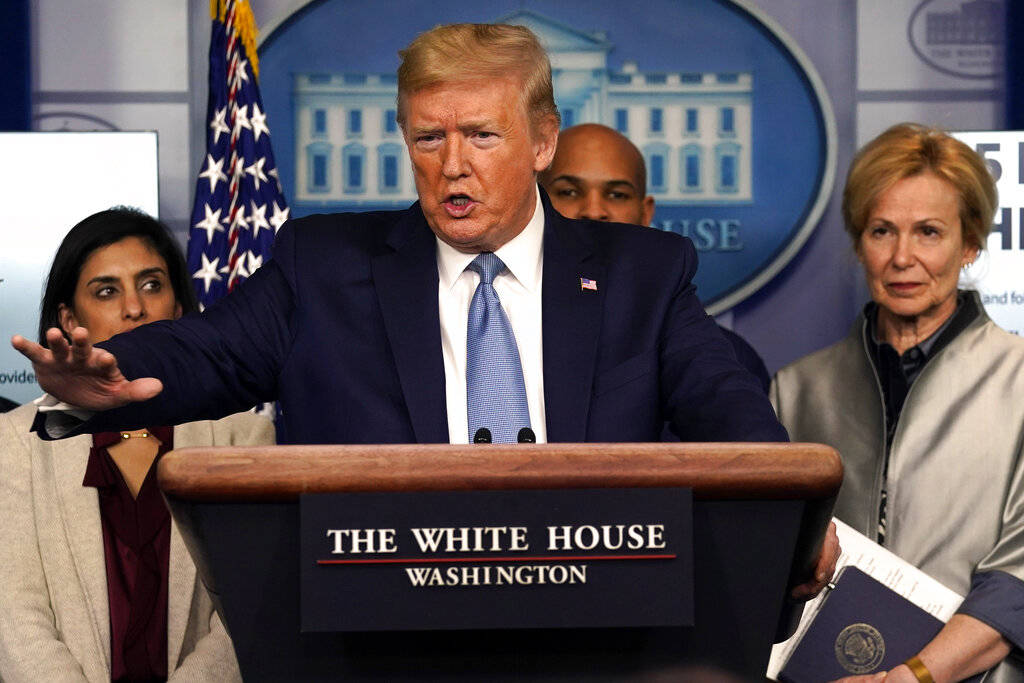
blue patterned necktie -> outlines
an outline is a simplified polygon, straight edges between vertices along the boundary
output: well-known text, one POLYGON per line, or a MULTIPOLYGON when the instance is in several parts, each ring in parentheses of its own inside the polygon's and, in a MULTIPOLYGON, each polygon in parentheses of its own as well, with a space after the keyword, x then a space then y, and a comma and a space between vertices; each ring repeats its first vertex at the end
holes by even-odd
POLYGON ((468 267, 481 276, 469 308, 467 332, 467 369, 466 373, 469 438, 471 443, 480 427, 490 430, 494 443, 516 443, 519 429, 530 426, 529 412, 519 354, 512 328, 502 308, 493 284, 494 277, 505 268, 504 263, 493 253, 486 252, 478 255, 468 267))

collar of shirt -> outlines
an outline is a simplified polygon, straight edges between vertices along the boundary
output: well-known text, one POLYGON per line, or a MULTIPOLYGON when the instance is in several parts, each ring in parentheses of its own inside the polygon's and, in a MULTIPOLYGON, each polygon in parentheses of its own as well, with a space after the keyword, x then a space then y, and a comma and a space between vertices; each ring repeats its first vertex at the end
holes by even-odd
MULTIPOLYGON (((521 361, 531 422, 538 443, 546 442, 546 420, 544 403, 542 317, 543 243, 545 218, 539 190, 535 190, 536 203, 533 215, 520 234, 495 252, 508 268, 495 278, 494 286, 515 336, 521 361)), ((478 273, 465 269, 477 255, 461 253, 438 239, 436 249, 438 268, 438 298, 445 380, 446 410, 450 443, 468 443, 466 380, 466 345, 468 308, 480 279, 478 273)))
MULTIPOLYGON (((541 283, 542 263, 542 250, 544 226, 544 215, 539 189, 535 189, 535 210, 529 222, 519 234, 495 252, 505 265, 512 276, 530 292, 535 292, 541 283)), ((469 254, 461 252, 436 237, 439 278, 441 287, 447 290, 451 289, 470 263, 476 258, 477 254, 469 254)))
MULTIPOLYGON (((911 355, 912 361, 921 360, 918 372, 925 362, 940 351, 972 322, 979 312, 974 298, 966 291, 960 290, 957 294, 957 301, 955 310, 940 327, 927 338, 923 340, 903 354, 904 358, 914 349, 918 352, 911 355)), ((874 302, 869 302, 864 308, 863 313, 868 323, 869 340, 875 349, 887 346, 892 348, 888 343, 879 339, 877 319, 878 305, 874 302)))

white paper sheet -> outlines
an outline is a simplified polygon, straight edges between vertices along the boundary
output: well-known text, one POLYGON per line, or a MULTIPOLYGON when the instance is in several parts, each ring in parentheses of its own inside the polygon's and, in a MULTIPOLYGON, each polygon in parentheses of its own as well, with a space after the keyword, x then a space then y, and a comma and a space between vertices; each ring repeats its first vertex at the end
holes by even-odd
MULTIPOLYGON (((844 566, 853 565, 944 622, 948 621, 962 602, 964 598, 904 560, 837 519, 833 519, 842 551, 837 564, 837 573, 844 566)), ((791 639, 774 645, 766 674, 769 679, 775 680, 791 654, 810 625, 828 591, 827 589, 806 604, 799 626, 791 639)))

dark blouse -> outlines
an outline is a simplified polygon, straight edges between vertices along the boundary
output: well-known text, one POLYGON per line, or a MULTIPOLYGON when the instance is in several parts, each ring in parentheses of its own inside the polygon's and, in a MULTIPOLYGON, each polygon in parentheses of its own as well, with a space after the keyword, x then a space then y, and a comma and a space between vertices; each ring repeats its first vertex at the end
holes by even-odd
POLYGON ((94 434, 83 486, 97 488, 103 535, 111 632, 111 681, 165 681, 167 677, 167 628, 168 586, 171 518, 156 483, 156 465, 162 455, 173 448, 173 430, 169 426, 147 430, 162 443, 135 499, 107 449, 122 440, 118 432, 94 434))

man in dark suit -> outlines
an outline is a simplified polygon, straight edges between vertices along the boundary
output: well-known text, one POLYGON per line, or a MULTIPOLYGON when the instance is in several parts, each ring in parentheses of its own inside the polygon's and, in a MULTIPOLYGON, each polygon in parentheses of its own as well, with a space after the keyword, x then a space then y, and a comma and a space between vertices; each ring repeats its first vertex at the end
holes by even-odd
MULTIPOLYGON (((583 123, 560 132, 555 155, 551 164, 540 176, 541 185, 548 193, 554 209, 566 217, 649 226, 655 211, 655 198, 646 192, 646 169, 642 153, 628 138, 609 127, 593 123, 583 123)), ((756 377, 767 395, 771 379, 763 360, 754 348, 736 332, 720 326, 720 331, 732 347, 740 363, 756 377)))
POLYGON ((558 125, 547 58, 531 33, 522 27, 466 25, 428 31, 404 51, 399 76, 399 116, 411 158, 420 201, 406 211, 309 217, 281 230, 273 259, 234 294, 202 315, 124 335, 92 350, 76 335, 71 349, 54 333, 50 353, 21 339, 14 343, 36 362, 39 381, 52 395, 91 410, 123 406, 115 414, 97 415, 89 424, 174 423, 233 412, 259 401, 280 398, 286 432, 294 442, 465 442, 472 436, 464 415, 475 403, 467 397, 466 312, 479 278, 470 263, 479 252, 496 253, 507 265, 493 281, 518 346, 530 423, 539 441, 656 441, 662 423, 669 420, 683 439, 780 441, 787 438, 754 380, 741 369, 695 295, 691 280, 697 265, 693 244, 679 236, 631 227, 566 220, 551 209, 535 180, 554 155, 558 125))
MULTIPOLYGON (((16 336, 11 343, 33 361, 39 384, 64 405, 36 420, 36 429, 55 437, 82 428, 97 432, 114 425, 172 424, 227 414, 276 397, 283 407, 284 431, 297 443, 467 442, 486 426, 507 442, 525 425, 542 441, 655 441, 666 420, 683 439, 711 441, 785 441, 786 435, 755 379, 741 367, 693 292, 696 252, 688 238, 639 227, 566 219, 553 210, 535 180, 553 157, 559 123, 547 57, 530 30, 517 26, 457 25, 439 27, 420 36, 400 55, 398 113, 412 163, 419 201, 405 211, 318 216, 293 221, 278 234, 274 257, 238 289, 203 314, 145 326, 92 348, 82 327, 72 331, 70 343, 56 329, 47 333, 48 349, 16 336)), ((836 545, 829 540, 812 581, 794 591, 797 595, 819 591, 836 563, 836 545)))

